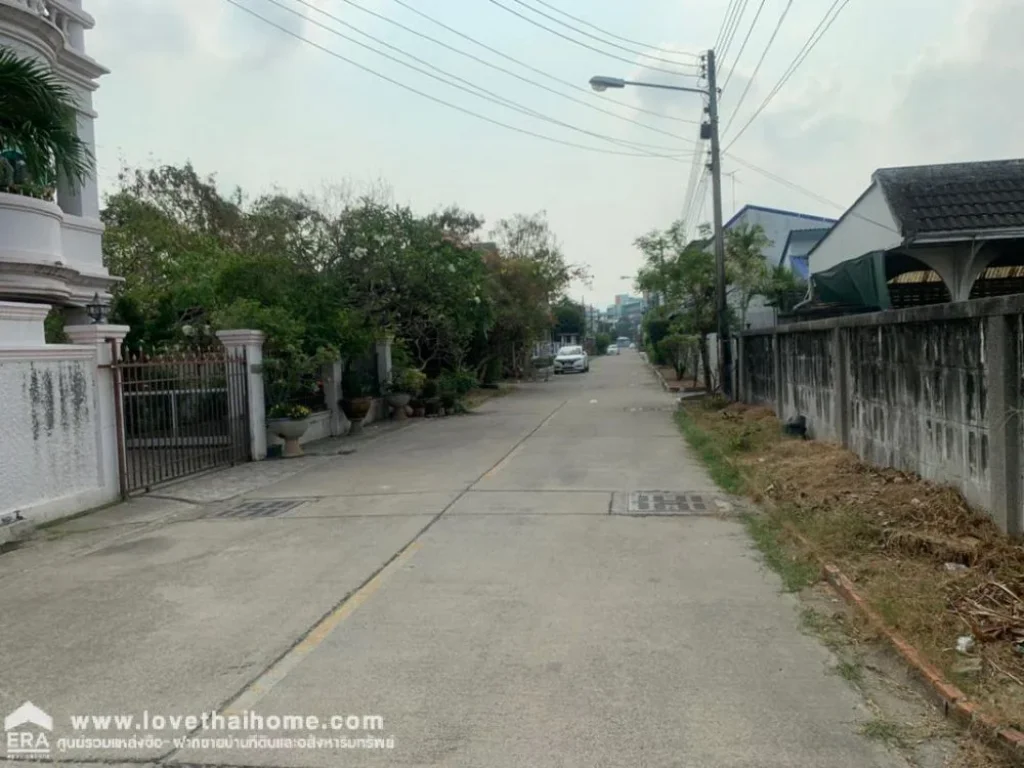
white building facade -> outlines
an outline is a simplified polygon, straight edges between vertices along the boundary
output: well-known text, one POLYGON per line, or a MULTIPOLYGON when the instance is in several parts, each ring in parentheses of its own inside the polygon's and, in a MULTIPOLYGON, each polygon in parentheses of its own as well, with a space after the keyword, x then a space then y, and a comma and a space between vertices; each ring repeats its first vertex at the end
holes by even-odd
MULTIPOLYGON (((17 529, 112 501, 118 497, 118 450, 112 373, 108 367, 114 347, 124 338, 128 328, 90 322, 85 308, 97 296, 106 305, 115 281, 103 266, 99 195, 94 173, 81 182, 60 179, 53 202, 0 190, 0 396, 4 405, 5 439, 0 442, 0 542, 16 536, 17 529), (64 310, 70 344, 46 344, 43 323, 52 306, 64 310)), ((95 157, 92 98, 99 77, 108 72, 85 53, 85 32, 95 24, 78 0, 0 0, 0 46, 44 64, 69 85, 77 102, 77 132, 95 157)))
MULTIPOLYGON (((783 261, 784 251, 792 233, 798 231, 831 227, 835 223, 834 219, 796 212, 754 205, 746 205, 741 209, 724 225, 724 229, 729 230, 745 225, 752 227, 761 226, 769 242, 762 252, 769 266, 777 266, 783 261)), ((745 324, 750 328, 770 327, 776 324, 776 308, 767 305, 763 297, 755 296, 748 307, 745 324)))
MULTIPOLYGON (((113 280, 103 265, 98 184, 94 173, 80 183, 60 180, 54 202, 0 192, 0 299, 44 302, 67 308, 72 316, 98 294, 108 303, 113 280)), ((77 101, 77 133, 95 156, 94 122, 96 115, 92 107, 92 95, 107 70, 86 54, 85 33, 94 26, 94 20, 82 7, 81 0, 0 0, 0 46, 43 62, 71 86, 77 101)))

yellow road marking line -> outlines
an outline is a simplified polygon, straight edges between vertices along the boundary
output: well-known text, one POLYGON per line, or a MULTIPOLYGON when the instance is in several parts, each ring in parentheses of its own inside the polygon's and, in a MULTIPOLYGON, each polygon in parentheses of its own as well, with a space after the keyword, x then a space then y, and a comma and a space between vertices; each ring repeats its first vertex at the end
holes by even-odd
POLYGON ((293 670, 311 653, 323 643, 338 626, 368 600, 381 586, 389 574, 401 567, 423 545, 415 540, 374 577, 316 625, 303 639, 261 675, 224 708, 222 715, 238 715, 250 709, 293 670))

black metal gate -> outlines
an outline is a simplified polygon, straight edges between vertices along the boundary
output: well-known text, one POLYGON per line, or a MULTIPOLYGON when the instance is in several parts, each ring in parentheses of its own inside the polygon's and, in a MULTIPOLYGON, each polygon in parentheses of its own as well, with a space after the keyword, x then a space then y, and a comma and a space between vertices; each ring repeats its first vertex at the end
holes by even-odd
POLYGON ((244 354, 231 353, 221 348, 195 353, 152 356, 119 349, 115 343, 112 366, 115 388, 115 411, 119 436, 119 470, 122 496, 127 496, 188 475, 250 460, 247 370, 244 354))

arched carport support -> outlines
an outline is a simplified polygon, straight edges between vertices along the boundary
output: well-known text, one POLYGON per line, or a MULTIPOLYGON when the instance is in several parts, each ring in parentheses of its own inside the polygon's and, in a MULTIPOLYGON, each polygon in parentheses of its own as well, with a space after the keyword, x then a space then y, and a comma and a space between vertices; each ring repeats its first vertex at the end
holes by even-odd
POLYGON ((985 240, 960 241, 940 246, 919 246, 906 249, 902 252, 918 260, 936 272, 949 290, 952 301, 964 301, 968 299, 974 282, 998 255, 998 250, 989 246, 985 240))

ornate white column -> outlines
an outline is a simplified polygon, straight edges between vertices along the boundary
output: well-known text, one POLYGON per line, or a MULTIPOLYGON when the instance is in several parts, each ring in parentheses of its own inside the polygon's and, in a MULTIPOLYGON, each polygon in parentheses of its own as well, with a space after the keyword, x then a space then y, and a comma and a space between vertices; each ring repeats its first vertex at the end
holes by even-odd
POLYGON ((259 330, 225 330, 215 333, 225 349, 236 354, 244 354, 246 362, 248 387, 248 416, 251 446, 251 460, 256 461, 265 459, 267 454, 266 411, 262 360, 263 359, 262 345, 266 335, 259 330))

